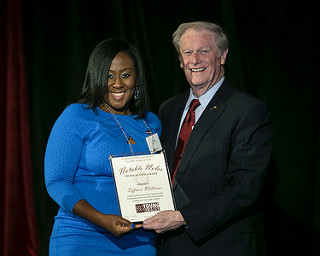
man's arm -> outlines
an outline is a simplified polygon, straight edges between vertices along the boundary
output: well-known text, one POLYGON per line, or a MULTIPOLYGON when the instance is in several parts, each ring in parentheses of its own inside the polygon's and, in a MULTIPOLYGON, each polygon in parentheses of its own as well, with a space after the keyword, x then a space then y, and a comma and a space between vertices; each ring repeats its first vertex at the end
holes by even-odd
POLYGON ((225 177, 227 182, 219 190, 200 198, 180 209, 179 215, 177 212, 164 212, 146 220, 144 227, 148 229, 154 229, 158 232, 164 232, 184 224, 183 219, 187 226, 187 230, 194 240, 198 240, 227 224, 253 204, 259 196, 264 179, 265 171, 271 155, 272 133, 267 109, 264 103, 251 105, 243 114, 233 133, 231 142, 232 146, 228 158, 228 169, 225 177), (177 225, 177 220, 181 222, 177 225))

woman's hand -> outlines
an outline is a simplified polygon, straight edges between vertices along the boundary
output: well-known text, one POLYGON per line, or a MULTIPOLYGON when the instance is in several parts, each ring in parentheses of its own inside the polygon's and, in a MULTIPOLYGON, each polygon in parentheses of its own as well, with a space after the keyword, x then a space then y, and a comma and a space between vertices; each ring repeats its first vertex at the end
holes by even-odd
POLYGON ((104 216, 100 217, 101 219, 101 224, 100 226, 118 238, 123 235, 123 234, 138 228, 142 227, 142 225, 135 225, 129 221, 117 215, 105 214, 104 216))
POLYGON ((142 227, 142 225, 135 225, 129 221, 117 215, 108 214, 104 214, 98 211, 90 205, 85 199, 78 201, 75 205, 73 209, 74 214, 83 218, 104 229, 109 232, 113 235, 118 238, 122 236, 123 234, 133 230, 133 229, 137 229, 142 227))

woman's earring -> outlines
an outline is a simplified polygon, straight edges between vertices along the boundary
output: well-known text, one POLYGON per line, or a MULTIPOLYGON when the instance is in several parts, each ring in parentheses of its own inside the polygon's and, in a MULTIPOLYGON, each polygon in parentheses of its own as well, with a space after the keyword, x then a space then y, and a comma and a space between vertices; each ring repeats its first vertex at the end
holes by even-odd
POLYGON ((139 88, 138 85, 135 89, 134 95, 134 99, 137 101, 139 97, 140 91, 139 93, 139 88))

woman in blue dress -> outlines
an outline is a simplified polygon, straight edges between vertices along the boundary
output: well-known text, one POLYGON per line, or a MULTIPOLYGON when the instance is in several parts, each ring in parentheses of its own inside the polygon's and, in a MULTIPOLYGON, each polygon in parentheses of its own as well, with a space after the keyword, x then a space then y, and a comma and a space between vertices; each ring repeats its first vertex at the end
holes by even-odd
POLYGON ((83 89, 78 99, 64 110, 53 126, 47 145, 45 157, 45 180, 47 191, 60 207, 56 217, 50 240, 49 256, 87 255, 155 255, 155 234, 142 228, 121 217, 115 188, 115 184, 109 159, 109 155, 123 155, 144 152, 150 152, 146 140, 150 134, 161 133, 161 127, 160 122, 156 115, 146 110, 147 97, 146 92, 146 82, 141 58, 136 48, 124 41, 111 39, 102 42, 96 46, 90 57, 83 89))

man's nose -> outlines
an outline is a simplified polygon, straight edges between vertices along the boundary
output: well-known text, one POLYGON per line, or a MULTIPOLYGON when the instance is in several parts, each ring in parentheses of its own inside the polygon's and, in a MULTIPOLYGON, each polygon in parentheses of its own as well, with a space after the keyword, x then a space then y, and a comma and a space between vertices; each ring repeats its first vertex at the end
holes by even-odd
POLYGON ((192 64, 197 64, 201 62, 201 59, 199 57, 199 53, 195 51, 194 53, 193 51, 191 58, 192 56, 191 60, 192 64))

